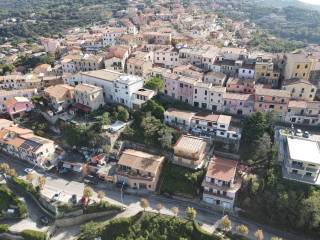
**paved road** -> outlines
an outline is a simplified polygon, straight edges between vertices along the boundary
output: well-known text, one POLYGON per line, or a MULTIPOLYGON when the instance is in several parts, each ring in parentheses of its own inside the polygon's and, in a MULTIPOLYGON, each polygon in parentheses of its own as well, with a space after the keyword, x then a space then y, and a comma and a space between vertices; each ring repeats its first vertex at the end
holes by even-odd
MULTIPOLYGON (((195 208, 197 211, 197 216, 196 220, 202 224, 207 231, 212 232, 214 229, 214 225, 222 216, 221 212, 206 209, 190 203, 179 200, 170 199, 162 196, 152 194, 144 195, 149 201, 151 207, 147 210, 155 211, 155 204, 162 203, 164 207, 161 213, 168 214, 172 214, 170 209, 175 206, 179 206, 179 214, 181 217, 185 217, 185 209, 190 206, 195 208)), ((46 176, 46 182, 44 192, 46 195, 50 196, 57 192, 61 192, 62 194, 61 201, 67 202, 72 194, 76 194, 80 199, 84 186, 83 182, 73 181, 68 178, 64 179, 52 174, 38 172, 35 174, 46 176)), ((114 187, 114 185, 105 183, 92 187, 95 190, 94 199, 97 191, 104 191, 106 194, 106 200, 116 204, 122 204, 122 200, 124 205, 127 206, 127 210, 120 216, 131 216, 140 211, 141 209, 139 202, 141 197, 134 195, 125 193, 122 199, 121 198, 120 190, 114 187)), ((304 237, 299 237, 289 233, 269 227, 265 225, 256 223, 240 217, 230 217, 234 230, 236 225, 243 224, 247 225, 250 231, 250 238, 253 238, 253 234, 260 226, 264 231, 264 235, 266 240, 271 238, 273 236, 278 236, 290 240, 295 240, 308 239, 304 237)), ((29 164, 9 157, 0 153, 0 163, 3 162, 9 163, 12 168, 15 168, 19 176, 25 176, 23 169, 30 166, 29 164)), ((71 238, 70 234, 75 235, 79 232, 79 227, 75 227, 58 231, 59 238, 54 239, 63 239, 63 236, 67 236, 71 238)))

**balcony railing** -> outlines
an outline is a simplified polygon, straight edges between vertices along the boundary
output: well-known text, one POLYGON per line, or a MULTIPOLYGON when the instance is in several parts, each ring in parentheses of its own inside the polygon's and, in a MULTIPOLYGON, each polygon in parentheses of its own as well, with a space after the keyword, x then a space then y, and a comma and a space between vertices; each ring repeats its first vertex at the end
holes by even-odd
POLYGON ((131 171, 126 171, 119 169, 116 171, 117 176, 118 175, 125 176, 129 178, 145 180, 150 181, 151 181, 155 178, 152 176, 151 176, 139 174, 137 172, 131 171))

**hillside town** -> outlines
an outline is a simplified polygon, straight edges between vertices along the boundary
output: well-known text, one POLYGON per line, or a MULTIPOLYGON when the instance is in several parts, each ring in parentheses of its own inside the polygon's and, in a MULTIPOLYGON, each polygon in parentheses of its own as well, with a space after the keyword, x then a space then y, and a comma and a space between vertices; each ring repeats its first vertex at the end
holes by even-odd
MULTIPOLYGON (((86 27, 74 27, 55 37, 42 36, 32 43, 22 42, 16 45, 9 41, 0 46, 0 60, 2 68, 0 79, 0 170, 8 186, 13 186, 14 192, 22 193, 41 207, 35 223, 32 217, 10 226, 8 234, 20 231, 22 227, 44 232, 50 239, 109 239, 107 228, 90 236, 84 227, 86 223, 96 219, 130 217, 147 212, 185 218, 196 222, 196 226, 211 237, 185 238, 189 239, 317 239, 319 235, 320 163, 320 46, 313 45, 290 52, 266 52, 250 46, 249 42, 257 29, 251 21, 237 21, 206 9, 223 9, 228 7, 223 1, 212 1, 208 7, 201 1, 189 1, 187 7, 184 1, 129 1, 125 9, 114 11, 112 17, 104 23, 96 23, 86 27), (311 203, 311 197, 318 198, 317 203, 311 203)), ((2 210, 2 216, 8 216, 18 209, 12 203, 2 210)), ((13 19, 1 24, 15 24, 13 19)))

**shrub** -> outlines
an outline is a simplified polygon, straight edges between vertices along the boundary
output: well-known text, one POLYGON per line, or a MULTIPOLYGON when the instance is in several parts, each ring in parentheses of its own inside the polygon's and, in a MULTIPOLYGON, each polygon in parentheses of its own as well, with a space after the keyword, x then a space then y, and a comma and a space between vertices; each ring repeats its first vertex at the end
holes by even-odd
POLYGON ((33 230, 23 230, 21 234, 22 234, 22 237, 26 240, 46 240, 47 234, 44 232, 37 231, 33 230))
POLYGON ((9 225, 7 224, 0 224, 0 233, 8 232, 9 230, 9 225))
POLYGON ((102 202, 97 203, 87 206, 85 210, 84 209, 84 213, 92 213, 112 210, 116 210, 121 211, 122 209, 122 207, 116 205, 110 204, 111 203, 104 201, 100 201, 102 202))

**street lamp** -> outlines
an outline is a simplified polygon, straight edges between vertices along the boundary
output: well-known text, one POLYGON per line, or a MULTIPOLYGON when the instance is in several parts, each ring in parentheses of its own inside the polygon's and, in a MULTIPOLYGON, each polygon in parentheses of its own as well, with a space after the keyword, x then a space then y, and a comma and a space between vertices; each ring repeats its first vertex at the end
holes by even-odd
POLYGON ((123 190, 125 182, 123 180, 121 188, 121 201, 123 205, 123 190))

